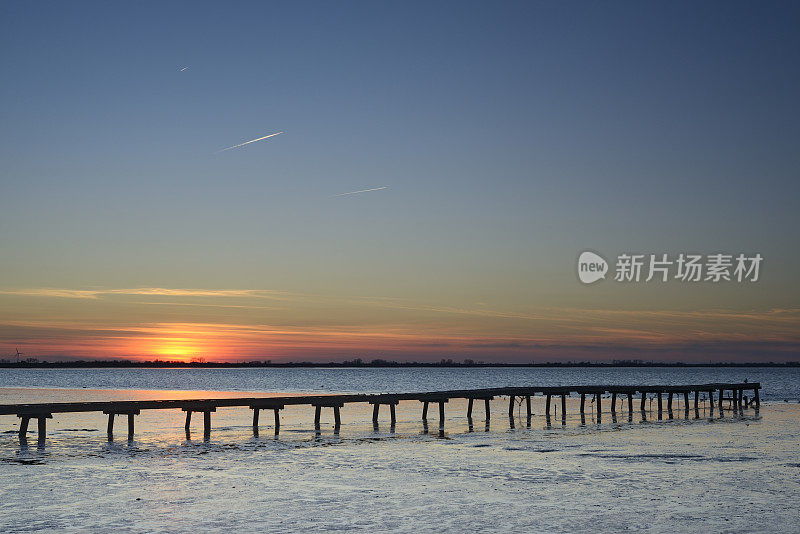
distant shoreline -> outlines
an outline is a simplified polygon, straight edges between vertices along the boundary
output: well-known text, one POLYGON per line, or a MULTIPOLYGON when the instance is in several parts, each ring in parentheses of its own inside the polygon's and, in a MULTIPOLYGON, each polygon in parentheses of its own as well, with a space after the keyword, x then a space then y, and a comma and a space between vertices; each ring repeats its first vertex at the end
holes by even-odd
POLYGON ((105 360, 77 360, 52 362, 42 361, 0 362, 0 368, 223 368, 404 368, 423 367, 446 368, 538 367, 545 368, 580 368, 584 367, 599 368, 704 368, 717 367, 740 368, 765 367, 770 368, 800 368, 800 361, 779 363, 775 362, 731 362, 709 363, 663 362, 618 361, 608 362, 564 362, 518 363, 456 362, 452 361, 428 362, 403 362, 376 360, 368 362, 358 361, 330 362, 276 362, 268 361, 232 362, 178 362, 158 360, 148 361, 105 360))

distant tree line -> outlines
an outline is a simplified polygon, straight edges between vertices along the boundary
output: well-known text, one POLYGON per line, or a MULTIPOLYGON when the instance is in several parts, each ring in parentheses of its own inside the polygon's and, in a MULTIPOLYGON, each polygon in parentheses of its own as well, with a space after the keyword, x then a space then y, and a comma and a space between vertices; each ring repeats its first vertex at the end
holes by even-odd
POLYGON ((669 362, 658 362, 637 360, 589 361, 505 363, 478 361, 467 359, 457 361, 450 359, 442 359, 437 362, 396 361, 381 359, 373 359, 368 361, 358 358, 352 360, 324 362, 274 362, 270 360, 258 360, 242 362, 210 362, 202 358, 195 358, 188 362, 161 360, 138 361, 117 359, 113 360, 78 360, 50 361, 28 358, 18 362, 0 358, 0 368, 187 368, 305 368, 320 368, 324 367, 343 368, 374 367, 400 368, 413 367, 593 367, 800 367, 800 361, 788 362, 727 362, 715 363, 669 362))

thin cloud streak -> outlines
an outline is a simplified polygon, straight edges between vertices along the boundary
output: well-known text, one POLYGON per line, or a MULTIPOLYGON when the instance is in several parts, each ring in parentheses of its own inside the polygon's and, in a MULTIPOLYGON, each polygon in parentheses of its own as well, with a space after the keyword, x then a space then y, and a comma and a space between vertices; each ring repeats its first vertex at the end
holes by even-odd
POLYGON ((285 132, 281 131, 276 133, 270 134, 260 138, 255 139, 239 144, 229 147, 222 149, 214 153, 220 153, 229 150, 244 146, 248 144, 263 140, 272 137, 273 137, 281 134, 285 132))
POLYGON ((185 67, 179 68, 179 72, 182 72, 188 69, 189 67, 187 66, 183 66, 185 67))
POLYGON ((48 297, 82 299, 97 299, 102 296, 109 295, 131 295, 148 296, 209 297, 248 298, 288 298, 288 293, 283 291, 244 289, 185 289, 151 288, 95 289, 88 290, 76 289, 46 288, 37 288, 33 289, 0 290, 0 295, 8 295, 38 297, 48 297))
POLYGON ((368 189, 348 192, 334 195, 332 196, 337 197, 351 195, 368 192, 383 190, 388 188, 388 186, 383 186, 381 187, 368 189))

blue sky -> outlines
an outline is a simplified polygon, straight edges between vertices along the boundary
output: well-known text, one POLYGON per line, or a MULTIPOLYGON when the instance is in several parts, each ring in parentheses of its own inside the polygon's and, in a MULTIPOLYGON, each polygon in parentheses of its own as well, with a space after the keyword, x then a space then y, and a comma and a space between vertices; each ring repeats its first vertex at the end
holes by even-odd
MULTIPOLYGON (((234 2, 230 3, 4 2, 0 7, 0 161, 0 286, 9 291, 36 288, 187 288, 275 290, 337 298, 389 298, 431 307, 484 307, 507 312, 621 309, 765 313, 797 307, 798 186, 800 9, 792 2, 499 2, 234 2), (764 278, 757 285, 580 286, 574 274, 575 257, 587 247, 612 257, 621 252, 759 252, 766 257, 764 278), (220 154, 220 149, 277 131, 279 136, 220 154), (386 186, 387 190, 336 198, 337 193, 386 186)), ((35 343, 37 334, 21 334, 15 323, 83 317, 66 302, 8 296, 0 304, 7 325, 0 335, 8 343, 35 343)), ((85 316, 86 329, 108 315, 130 326, 181 321, 184 308, 133 309, 133 304, 85 316)), ((275 317, 236 317, 237 322, 320 326, 326 320, 295 304, 275 317)), ((482 335, 542 338, 539 328, 480 324, 482 335)), ((777 332, 752 325, 751 338, 795 343, 798 323, 777 332)), ((354 326, 371 313, 355 304, 338 304, 354 326)), ((733 342, 726 325, 705 325, 702 332, 733 342)), ((414 318, 390 317, 382 324, 413 329, 414 318)), ((231 318, 210 310, 201 322, 218 324, 231 318)), ((685 341, 696 331, 688 318, 680 330, 685 341)))

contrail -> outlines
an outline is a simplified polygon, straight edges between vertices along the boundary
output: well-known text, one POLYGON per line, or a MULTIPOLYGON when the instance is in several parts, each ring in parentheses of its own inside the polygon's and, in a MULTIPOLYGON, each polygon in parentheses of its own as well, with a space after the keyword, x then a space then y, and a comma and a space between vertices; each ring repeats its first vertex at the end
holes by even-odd
POLYGON ((375 191, 387 189, 389 187, 387 186, 384 186, 376 188, 354 191, 333 195, 334 197, 350 195, 362 193, 375 191))
POLYGON ((255 139, 223 149, 214 153, 219 153, 246 145, 252 143, 285 133, 281 131, 276 133, 270 134, 260 138, 255 139))
POLYGON ((179 71, 182 72, 188 69, 190 67, 186 66, 185 66, 181 68, 180 67, 179 71))

